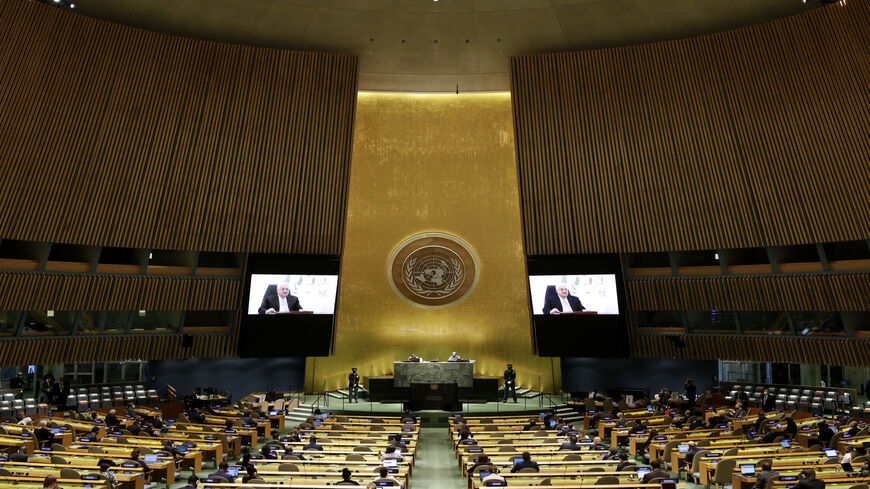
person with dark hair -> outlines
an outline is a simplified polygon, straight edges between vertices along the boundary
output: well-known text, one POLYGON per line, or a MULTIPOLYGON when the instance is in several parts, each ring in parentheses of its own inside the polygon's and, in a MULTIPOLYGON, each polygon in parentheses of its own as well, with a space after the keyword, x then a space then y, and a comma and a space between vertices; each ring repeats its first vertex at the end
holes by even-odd
POLYGON ((849 436, 853 437, 857 435, 860 430, 858 427, 858 422, 853 420, 848 424, 849 428, 846 432, 849 436))
POLYGON ((415 423, 416 423, 417 417, 412 413, 410 409, 406 409, 402 415, 400 419, 404 422, 409 420, 415 423))
POLYGON ((766 460, 761 463, 760 467, 760 471, 756 475, 756 481, 753 489, 766 489, 768 481, 772 478, 780 476, 778 472, 772 470, 772 463, 766 460))
POLYGON ((685 462, 687 466, 691 466, 694 456, 701 450, 697 446, 695 441, 691 441, 687 442, 688 448, 685 455, 685 462))
POLYGON ((187 416, 190 423, 197 424, 205 424, 205 416, 199 407, 193 409, 187 416))
POLYGON ((559 450, 569 450, 576 451, 582 449, 577 443, 577 437, 573 435, 569 435, 568 439, 569 440, 561 444, 559 450))
POLYGON ((275 451, 280 450, 284 450, 285 446, 281 443, 274 440, 270 440, 261 447, 261 453, 264 458, 271 459, 277 459, 278 457, 275 451))
POLYGON ((688 378, 685 382, 684 386, 685 390, 685 394, 688 402, 687 406, 690 411, 694 409, 695 399, 697 395, 697 388, 692 379, 688 378))
POLYGON ((621 452, 618 454, 618 458, 620 461, 617 466, 616 469, 617 472, 621 471, 625 468, 634 464, 628 460, 628 456, 626 452, 621 452))
POLYGON ((249 465, 245 467, 246 473, 245 477, 244 475, 241 482, 246 483, 247 483, 251 480, 256 478, 257 476, 257 471, 254 465, 249 465))
POLYGON ((389 470, 385 467, 381 467, 378 471, 379 477, 374 478, 372 482, 373 484, 377 484, 379 482, 392 482, 396 486, 401 486, 401 483, 394 477, 389 474, 389 470))
POLYGON ((794 439, 797 435, 798 431, 798 427, 791 416, 785 418, 786 425, 783 431, 787 434, 789 438, 794 439))
POLYGON ((187 480, 187 485, 186 485, 179 489, 196 489, 199 479, 195 474, 190 475, 187 480))
POLYGON ((270 390, 265 396, 265 401, 268 403, 272 403, 276 401, 281 398, 279 394, 277 393, 276 388, 272 387, 270 390))
POLYGON ((799 481, 797 485, 795 485, 794 489, 825 489, 825 481, 816 478, 815 470, 808 468, 804 468, 799 475, 799 481))
POLYGON ((309 439, 309 443, 303 447, 303 450, 315 450, 322 451, 324 450, 322 446, 322 445, 317 444, 317 439, 315 435, 311 435, 309 439))
POLYGON ((504 378, 504 395, 503 402, 508 402, 508 396, 509 390, 512 394, 514 403, 518 402, 517 401, 516 386, 516 372, 513 368, 513 364, 507 364, 507 367, 503 374, 504 378))
POLYGON ((209 478, 216 477, 221 477, 225 479, 230 483, 234 483, 235 477, 228 472, 229 466, 227 462, 221 462, 219 465, 219 470, 208 475, 209 478))
POLYGON ((251 455, 249 450, 245 449, 242 453, 242 458, 240 462, 239 461, 239 466, 246 468, 253 465, 251 462, 251 455))
POLYGON ((107 482, 107 484, 110 489, 114 489, 117 485, 117 480, 113 471, 109 469, 111 466, 109 462, 101 459, 98 466, 100 474, 104 477, 107 482))
POLYGON ((660 462, 656 460, 650 463, 651 471, 643 476, 642 483, 647 485, 651 480, 659 478, 667 479, 670 477, 668 473, 662 471, 660 462))
POLYGON ((152 470, 144 461, 139 459, 140 455, 140 448, 135 448, 131 451, 130 460, 137 463, 143 470, 144 476, 147 481, 152 470))
POLYGON ((522 461, 514 465, 514 467, 509 471, 512 473, 518 472, 523 469, 528 468, 532 468, 535 472, 539 472, 539 468, 537 462, 531 461, 531 457, 529 451, 524 451, 522 454, 522 461))
POLYGON ((651 443, 658 434, 658 432, 656 429, 652 429, 649 434, 646 440, 640 445, 636 448, 638 455, 643 454, 648 457, 649 453, 648 451, 651 443))
POLYGON ((45 476, 43 483, 43 489, 59 489, 58 482, 56 477, 52 475, 45 476))
POLYGON ((483 466, 485 467, 490 465, 492 463, 487 455, 483 453, 479 454, 474 463, 468 470, 469 474, 473 473, 476 468, 483 466))
POLYGON ((402 454, 396 452, 396 447, 391 445, 386 447, 385 452, 381 456, 381 461, 388 459, 394 459, 398 461, 403 461, 404 459, 402 454))
POLYGON ((536 421, 537 420, 533 418, 529 420, 528 424, 524 425, 523 430, 524 431, 529 431, 534 429, 538 426, 536 421))
POLYGON ((469 439, 473 439, 473 435, 468 426, 463 424, 459 429, 459 442, 469 439))
POLYGON ((341 470, 342 480, 334 485, 353 485, 358 486, 359 484, 358 482, 351 479, 352 474, 351 470, 345 467, 341 470))
POLYGON ((352 367, 352 372, 348 376, 348 401, 352 403, 358 403, 358 396, 359 388, 360 376, 356 367, 352 367))
POLYGON ((818 436, 817 441, 826 447, 829 445, 830 441, 834 434, 834 432, 830 428, 825 421, 821 421, 817 424, 818 432, 818 436))

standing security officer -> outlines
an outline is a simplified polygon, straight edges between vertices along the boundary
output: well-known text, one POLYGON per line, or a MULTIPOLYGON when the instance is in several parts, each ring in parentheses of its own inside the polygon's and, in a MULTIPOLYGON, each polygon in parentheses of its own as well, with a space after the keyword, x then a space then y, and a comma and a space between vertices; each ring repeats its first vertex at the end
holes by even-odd
POLYGON ((504 387, 504 398, 503 402, 507 402, 508 398, 508 390, 510 389, 513 395, 513 400, 515 404, 517 402, 516 385, 516 372, 512 368, 512 364, 507 364, 507 370, 504 371, 504 378, 505 382, 504 387))
POLYGON ((358 397, 359 383, 360 377, 357 372, 357 368, 354 367, 348 377, 348 388, 349 402, 354 402, 358 403, 358 397))

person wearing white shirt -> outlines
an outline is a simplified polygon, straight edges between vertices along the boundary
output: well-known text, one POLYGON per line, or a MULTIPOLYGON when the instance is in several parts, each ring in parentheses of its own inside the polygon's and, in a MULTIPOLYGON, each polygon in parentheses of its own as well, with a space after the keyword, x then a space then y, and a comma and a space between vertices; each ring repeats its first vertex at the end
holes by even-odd
POLYGON ((290 287, 288 283, 280 283, 276 285, 276 289, 274 294, 267 290, 263 298, 261 305, 258 310, 259 314, 271 315, 302 310, 301 306, 297 297, 290 294, 290 287))
POLYGON ((545 298, 545 303, 543 309, 543 313, 549 315, 556 315, 564 313, 579 312, 585 309, 578 297, 571 295, 566 284, 559 284, 554 287, 556 292, 555 296, 549 295, 545 298))
POLYGON ((458 361, 462 358, 456 353, 458 352, 452 352, 452 354, 448 359, 449 362, 453 362, 458 361))

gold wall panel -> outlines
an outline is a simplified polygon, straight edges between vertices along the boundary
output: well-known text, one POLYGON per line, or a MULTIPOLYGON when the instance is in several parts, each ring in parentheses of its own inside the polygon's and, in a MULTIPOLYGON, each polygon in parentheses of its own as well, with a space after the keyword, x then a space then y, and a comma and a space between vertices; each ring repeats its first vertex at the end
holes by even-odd
POLYGON ((444 95, 380 94, 360 93, 358 97, 338 305, 334 356, 309 358, 306 372, 307 390, 314 391, 343 387, 351 367, 359 367, 362 377, 389 374, 393 363, 414 353, 425 358, 446 360, 452 351, 477 361, 476 374, 501 376, 507 361, 516 365, 519 386, 550 391, 561 387, 559 360, 534 356, 533 351, 522 236, 510 98, 508 94, 444 95), (480 278, 476 289, 462 302, 444 310, 419 309, 398 297, 387 281, 387 265, 392 249, 410 236, 424 232, 445 232, 461 238, 471 246, 480 260, 480 278))

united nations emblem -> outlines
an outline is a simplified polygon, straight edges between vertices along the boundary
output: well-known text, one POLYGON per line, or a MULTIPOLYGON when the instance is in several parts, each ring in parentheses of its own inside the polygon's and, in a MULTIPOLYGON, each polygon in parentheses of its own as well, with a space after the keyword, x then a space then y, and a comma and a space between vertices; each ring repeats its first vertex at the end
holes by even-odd
POLYGON ((388 278, 393 289, 399 296, 417 306, 427 308, 441 308, 448 307, 465 298, 476 287, 479 267, 476 256, 469 246, 459 238, 444 233, 426 233, 413 236, 398 245, 391 255, 388 266, 388 278))

